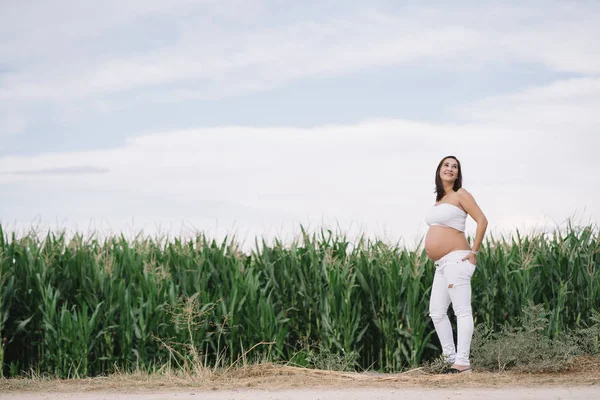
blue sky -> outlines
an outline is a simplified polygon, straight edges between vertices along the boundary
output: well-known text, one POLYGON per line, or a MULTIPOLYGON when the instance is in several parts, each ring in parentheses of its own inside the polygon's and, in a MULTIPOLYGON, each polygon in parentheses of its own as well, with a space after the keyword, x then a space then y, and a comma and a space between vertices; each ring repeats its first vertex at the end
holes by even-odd
POLYGON ((490 221, 490 232, 541 229, 563 223, 569 217, 598 221, 600 193, 593 183, 600 168, 594 149, 600 146, 600 41, 600 6, 593 2, 451 2, 378 2, 188 1, 108 1, 99 4, 72 1, 3 3, 0 10, 0 222, 18 231, 32 226, 85 230, 185 233, 197 229, 216 236, 234 232, 243 237, 293 236, 301 223, 314 227, 335 225, 347 232, 358 232, 415 242, 425 230, 422 216, 432 201, 432 174, 441 156, 455 154, 464 162, 465 187, 473 193, 490 221))

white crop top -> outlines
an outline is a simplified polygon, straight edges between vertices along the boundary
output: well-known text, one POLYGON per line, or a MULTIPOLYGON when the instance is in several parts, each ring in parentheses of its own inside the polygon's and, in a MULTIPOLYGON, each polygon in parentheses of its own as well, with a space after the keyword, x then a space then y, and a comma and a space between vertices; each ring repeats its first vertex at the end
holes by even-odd
POLYGON ((448 203, 441 203, 436 206, 433 206, 427 214, 425 220, 429 226, 434 226, 434 225, 450 227, 462 232, 464 232, 465 228, 467 213, 455 205, 448 203))

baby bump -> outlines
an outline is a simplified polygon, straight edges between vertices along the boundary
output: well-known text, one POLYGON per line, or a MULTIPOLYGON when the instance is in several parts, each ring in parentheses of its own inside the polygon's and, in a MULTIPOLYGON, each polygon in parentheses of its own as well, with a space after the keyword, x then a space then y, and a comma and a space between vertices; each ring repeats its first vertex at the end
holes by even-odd
POLYGON ((428 231, 425 240, 425 249, 428 257, 435 261, 438 260, 450 252, 457 250, 469 250, 470 247, 463 233, 452 228, 440 226, 431 226, 428 231))

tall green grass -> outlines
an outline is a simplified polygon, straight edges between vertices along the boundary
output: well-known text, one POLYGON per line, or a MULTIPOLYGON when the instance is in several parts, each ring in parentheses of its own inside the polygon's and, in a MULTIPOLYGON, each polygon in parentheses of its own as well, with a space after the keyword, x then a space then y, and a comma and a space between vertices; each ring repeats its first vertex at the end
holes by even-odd
MULTIPOLYGON (((392 372, 415 366, 439 356, 439 344, 428 315, 429 292, 435 268, 422 249, 412 250, 365 238, 352 243, 343 236, 326 230, 312 235, 303 230, 300 239, 290 245, 261 243, 249 254, 242 253, 234 240, 217 242, 200 235, 190 239, 163 240, 141 237, 131 241, 116 236, 102 241, 77 236, 67 241, 64 233, 9 235, 0 228, 0 360, 3 375, 34 373, 65 377, 91 376, 115 371, 152 370, 199 360, 206 366, 228 365, 243 356, 245 361, 268 360, 302 363, 315 347, 336 355, 357 354, 358 367, 392 372), (255 343, 270 342, 249 351, 255 343)), ((538 235, 486 241, 478 258, 478 267, 473 279, 473 306, 476 322, 494 330, 508 323, 516 323, 524 306, 530 302, 544 306, 550 323, 544 333, 550 338, 587 322, 600 304, 600 237, 596 226, 570 226, 551 235, 538 235)))

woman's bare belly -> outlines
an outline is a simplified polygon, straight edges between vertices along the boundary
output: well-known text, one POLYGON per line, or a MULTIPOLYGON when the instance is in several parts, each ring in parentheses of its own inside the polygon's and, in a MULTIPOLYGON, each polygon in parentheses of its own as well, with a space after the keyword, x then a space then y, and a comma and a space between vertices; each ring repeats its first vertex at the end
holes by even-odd
POLYGON ((458 250, 470 250, 470 247, 463 232, 461 232, 453 228, 433 225, 429 228, 425 240, 425 249, 428 256, 430 258, 435 262, 450 252, 458 250))

